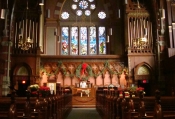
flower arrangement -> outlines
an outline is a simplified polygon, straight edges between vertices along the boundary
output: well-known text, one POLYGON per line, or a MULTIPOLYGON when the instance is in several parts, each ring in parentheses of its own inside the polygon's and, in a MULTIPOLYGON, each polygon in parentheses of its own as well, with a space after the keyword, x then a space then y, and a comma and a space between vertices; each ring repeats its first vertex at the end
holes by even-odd
POLYGON ((40 86, 39 91, 42 97, 45 97, 49 95, 50 93, 50 88, 45 86, 40 86))
POLYGON ((29 86, 29 90, 31 94, 31 96, 44 96, 42 97, 49 95, 50 93, 50 88, 45 86, 39 86, 38 84, 34 84, 29 86))
POLYGON ((138 87, 137 90, 139 92, 143 92, 144 90, 144 88, 142 87, 138 87))
POLYGON ((138 94, 139 92, 139 97, 142 98, 144 97, 145 92, 143 87, 138 87, 137 90, 138 94))
POLYGON ((39 85, 38 84, 34 84, 29 86, 31 92, 36 91, 39 89, 39 85))
POLYGON ((137 86, 132 86, 128 88, 128 91, 133 93, 134 92, 138 91, 137 90, 137 86))
POLYGON ((41 91, 50 91, 50 87, 42 86, 40 86, 39 89, 41 91))
POLYGON ((38 96, 38 92, 39 86, 38 84, 32 84, 34 85, 30 85, 28 89, 28 91, 32 94, 30 95, 35 97, 38 96))

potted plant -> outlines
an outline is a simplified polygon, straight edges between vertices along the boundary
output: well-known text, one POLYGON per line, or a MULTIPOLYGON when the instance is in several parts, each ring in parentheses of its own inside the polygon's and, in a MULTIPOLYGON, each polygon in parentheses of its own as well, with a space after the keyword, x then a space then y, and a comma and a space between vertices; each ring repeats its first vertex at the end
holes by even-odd
POLYGON ((132 86, 128 88, 129 93, 130 91, 130 96, 133 97, 135 97, 135 94, 137 90, 137 87, 136 86, 132 86))
POLYGON ((144 97, 145 92, 143 87, 138 87, 137 90, 138 94, 141 99, 144 97))
POLYGON ((42 97, 47 97, 50 93, 50 88, 46 86, 40 86, 39 91, 42 97))
POLYGON ((39 95, 38 94, 39 85, 37 84, 32 84, 34 85, 30 85, 28 89, 32 97, 33 96, 35 97, 39 95))

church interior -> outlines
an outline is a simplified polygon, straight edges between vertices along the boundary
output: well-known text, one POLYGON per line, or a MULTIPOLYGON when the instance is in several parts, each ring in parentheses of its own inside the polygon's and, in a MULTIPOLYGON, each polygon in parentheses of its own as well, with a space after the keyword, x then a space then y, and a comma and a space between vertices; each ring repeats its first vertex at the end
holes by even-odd
POLYGON ((0 110, 0 118, 7 119, 33 118, 58 119, 64 119, 71 112, 72 108, 95 108, 99 114, 103 119, 129 119, 147 117, 158 119, 175 119, 175 0, 0 0, 0 95, 0 107, 5 110, 0 110), (127 109, 124 108, 127 103, 127 109))

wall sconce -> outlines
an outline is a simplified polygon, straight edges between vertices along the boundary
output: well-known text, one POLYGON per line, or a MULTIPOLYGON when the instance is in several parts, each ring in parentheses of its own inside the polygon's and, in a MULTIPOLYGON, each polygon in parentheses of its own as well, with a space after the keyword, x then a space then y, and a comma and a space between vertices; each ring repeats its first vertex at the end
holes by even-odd
POLYGON ((39 5, 44 5, 44 0, 40 0, 39 5))
POLYGON ((107 42, 108 44, 110 40, 110 36, 108 35, 107 35, 107 42))
POLYGON ((109 28, 109 32, 108 35, 112 35, 112 28, 109 28))
POLYGON ((47 18, 50 18, 50 9, 48 9, 47 8, 46 13, 47 18))
POLYGON ((58 42, 59 44, 60 40, 60 36, 58 35, 57 28, 55 28, 54 31, 54 35, 56 39, 58 42))
POLYGON ((3 19, 5 19, 6 11, 5 9, 1 9, 1 14, 0 18, 3 19))
POLYGON ((54 35, 57 36, 57 28, 55 28, 54 31, 54 35))

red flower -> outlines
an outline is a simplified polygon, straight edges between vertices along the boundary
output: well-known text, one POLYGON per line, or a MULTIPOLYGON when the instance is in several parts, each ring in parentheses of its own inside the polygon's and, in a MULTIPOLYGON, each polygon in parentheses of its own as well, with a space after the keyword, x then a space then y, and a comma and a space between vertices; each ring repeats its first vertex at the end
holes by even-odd
POLYGON ((31 91, 31 94, 36 95, 39 93, 37 91, 33 91, 32 93, 31 91))
POLYGON ((143 87, 139 87, 138 86, 137 91, 143 91, 145 89, 143 87))
POLYGON ((39 89, 39 90, 44 91, 49 91, 50 89, 50 88, 45 86, 41 86, 39 89))
POLYGON ((81 74, 83 75, 84 74, 86 69, 88 65, 87 63, 83 63, 82 66, 81 74))

